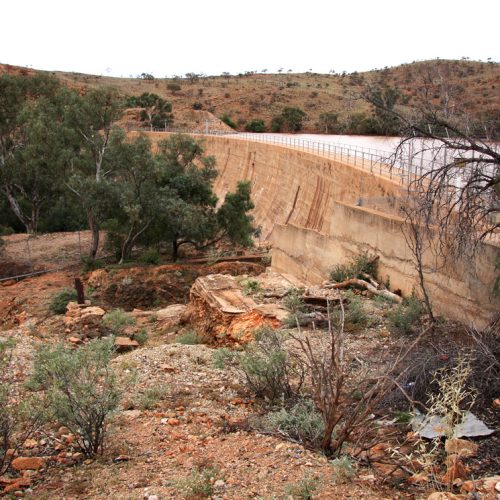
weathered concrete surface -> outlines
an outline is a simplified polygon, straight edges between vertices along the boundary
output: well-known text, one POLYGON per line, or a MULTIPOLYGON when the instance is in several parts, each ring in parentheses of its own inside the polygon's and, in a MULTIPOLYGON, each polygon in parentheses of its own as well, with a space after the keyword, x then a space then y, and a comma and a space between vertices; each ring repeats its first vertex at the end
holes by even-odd
MULTIPOLYGON (((295 150, 282 146, 214 136, 204 138, 205 152, 216 157, 219 175, 215 183, 215 191, 221 200, 241 180, 250 180, 252 184, 252 197, 256 206, 254 213, 257 223, 263 226, 263 237, 273 242, 273 268, 315 283, 325 280, 332 266, 343 262, 353 254, 366 250, 380 255, 380 276, 389 277, 392 288, 399 288, 408 295, 417 286, 416 273, 402 233, 402 220, 397 215, 397 199, 401 193, 401 187, 398 183, 363 170, 316 154, 295 150)), ((495 275, 494 262, 498 247, 483 244, 477 254, 476 262, 437 270, 430 256, 426 260, 429 289, 433 304, 438 314, 482 326, 500 309, 500 302, 491 295, 495 275)))
MULTIPOLYGON (((367 209, 336 203, 332 212, 332 222, 328 232, 324 233, 291 225, 276 225, 272 236, 273 256, 273 269, 290 273, 313 283, 318 283, 324 280, 333 265, 346 261, 354 254, 364 251, 379 255, 379 274, 382 279, 389 278, 392 289, 401 289, 404 295, 409 295, 417 286, 417 275, 402 230, 404 222, 396 217, 374 212, 367 209)), ((448 317, 481 327, 488 323, 499 309, 499 300, 491 295, 496 274, 492 268, 499 248, 484 243, 479 249, 475 262, 454 262, 442 267, 428 254, 424 260, 426 284, 436 313, 448 317)))

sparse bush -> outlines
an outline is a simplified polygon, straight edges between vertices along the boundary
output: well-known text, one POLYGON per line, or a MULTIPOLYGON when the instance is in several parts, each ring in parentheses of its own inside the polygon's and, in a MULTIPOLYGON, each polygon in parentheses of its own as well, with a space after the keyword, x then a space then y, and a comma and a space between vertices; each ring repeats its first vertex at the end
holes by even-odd
POLYGON ((303 121, 307 118, 306 113, 302 109, 293 107, 285 107, 282 111, 281 116, 284 125, 288 131, 293 132, 297 132, 302 129, 303 121))
POLYGON ((206 467, 204 468, 195 468, 187 478, 177 482, 177 489, 182 496, 189 498, 207 498, 212 496, 214 492, 214 484, 219 477, 220 479, 220 471, 215 467, 206 467))
POLYGON ((7 236, 15 233, 15 232, 11 227, 3 225, 0 224, 0 236, 7 236))
POLYGON ((330 273, 330 279, 335 282, 340 282, 350 278, 354 278, 365 279, 364 274, 367 274, 376 279, 377 274, 377 259, 365 252, 363 252, 352 257, 347 264, 340 264, 335 266, 330 273))
POLYGON ((165 399, 168 393, 167 389, 162 386, 154 386, 146 389, 138 398, 136 403, 138 407, 142 410, 152 410, 156 407, 159 402, 165 399))
POLYGON ((297 326, 297 321, 302 324, 303 315, 307 312, 307 307, 302 299, 302 294, 300 290, 296 289, 290 289, 288 293, 283 300, 283 306, 288 310, 290 314, 283 320, 283 325, 288 328, 293 328, 297 326))
POLYGON ((133 340, 136 340, 140 345, 144 345, 147 341, 149 337, 148 333, 147 333, 146 329, 142 328, 139 332, 133 334, 133 340))
POLYGON ((413 332, 414 328, 419 324, 423 311, 423 307, 421 302, 414 294, 404 300, 397 308, 390 312, 388 316, 391 328, 397 332, 407 335, 413 332))
POLYGON ((93 271, 97 269, 100 269, 104 267, 104 265, 101 261, 88 257, 82 257, 82 261, 83 265, 82 269, 85 273, 93 271))
POLYGON ((264 266, 268 267, 271 265, 272 261, 272 256, 270 255, 265 255, 261 257, 261 262, 264 266))
POLYGON ((214 349, 212 356, 213 366, 218 369, 224 369, 228 364, 232 364, 235 359, 235 354, 227 348, 220 348, 215 350, 214 349))
POLYGON ((437 384, 438 388, 436 393, 430 394, 429 401, 429 409, 428 414, 442 416, 445 422, 449 427, 451 433, 453 427, 461 422, 464 412, 468 410, 472 407, 475 397, 475 391, 471 389, 468 380, 472 372, 471 364, 471 360, 464 356, 460 356, 454 367, 438 369, 435 373, 433 383, 437 384))
POLYGON ((318 487, 319 481, 318 479, 305 475, 304 478, 297 483, 291 484, 286 486, 284 492, 286 498, 291 498, 301 500, 311 500, 314 498, 314 494, 318 487))
POLYGON ((272 118, 271 125, 271 130, 273 133, 277 133, 281 132, 284 126, 284 119, 280 116, 276 116, 272 118))
POLYGON ((66 311, 67 304, 72 301, 77 300, 77 292, 73 289, 65 288, 54 294, 52 298, 49 306, 49 310, 54 314, 64 314, 66 311))
POLYGON ((288 400, 296 398, 300 392, 304 377, 303 368, 296 358, 287 352, 284 346, 284 333, 267 328, 260 330, 259 339, 252 344, 248 345, 245 351, 238 356, 238 366, 244 374, 247 386, 259 397, 263 398, 272 403, 280 399, 288 400))
POLYGON ((306 306, 302 298, 302 293, 299 289, 291 288, 283 300, 283 305, 287 311, 294 315, 298 315, 298 314, 306 312, 306 306))
MULTIPOLYGON (((369 321, 369 317, 365 310, 362 299, 357 295, 348 291, 343 296, 348 299, 348 303, 345 308, 344 322, 346 329, 356 329, 368 325, 369 321)), ((338 309, 335 309, 331 316, 338 322, 339 314, 338 309)))
POLYGON ((259 282, 255 280, 251 279, 248 279, 241 282, 241 284, 243 289, 243 293, 246 295, 252 295, 257 294, 262 292, 262 287, 261 287, 259 282))
POLYGON ((265 124, 263 120, 255 119, 253 119, 245 125, 245 129, 247 132, 260 133, 264 132, 265 130, 265 124))
POLYGON ((333 469, 332 476, 333 482, 336 484, 345 483, 354 476, 356 471, 350 458, 346 456, 343 456, 332 460, 331 464, 333 469))
POLYGON ((198 102, 193 103, 192 108, 194 110, 201 110, 203 109, 203 105, 202 103, 197 101, 198 102))
POLYGON ((122 332, 125 327, 133 325, 137 322, 135 319, 127 313, 121 309, 116 309, 111 311, 104 315, 103 319, 103 323, 111 330, 114 335, 118 335, 122 332))
POLYGON ((177 83, 167 83, 166 87, 167 89, 168 90, 173 93, 177 92, 181 90, 181 85, 177 83))
POLYGON ((67 427, 76 437, 77 443, 86 456, 93 457, 102 449, 105 436, 107 419, 111 413, 115 411, 119 403, 121 393, 116 377, 111 368, 110 364, 114 351, 113 339, 93 341, 75 350, 61 346, 42 346, 35 355, 34 370, 30 383, 32 388, 44 389, 49 403, 49 411, 54 420, 67 427))
POLYGON ((176 341, 177 343, 185 345, 195 345, 204 343, 202 338, 197 332, 193 330, 190 330, 178 336, 177 335, 176 341))
POLYGON ((263 424, 266 430, 277 432, 290 438, 314 446, 319 446, 324 432, 324 423, 320 413, 315 408, 313 403, 309 400, 302 399, 290 408, 282 408, 278 411, 268 413, 264 418, 263 424))
POLYGON ((159 251, 155 248, 148 248, 148 249, 144 251, 141 255, 139 259, 140 262, 148 264, 157 265, 160 263, 161 256, 160 255, 159 251))
POLYGON ((220 119, 221 121, 233 129, 236 129, 237 127, 236 123, 232 120, 230 116, 226 114, 225 114, 220 117, 220 119))
POLYGON ((413 414, 409 412, 405 411, 396 411, 394 415, 396 419, 396 422, 400 424, 409 424, 413 418, 413 414))

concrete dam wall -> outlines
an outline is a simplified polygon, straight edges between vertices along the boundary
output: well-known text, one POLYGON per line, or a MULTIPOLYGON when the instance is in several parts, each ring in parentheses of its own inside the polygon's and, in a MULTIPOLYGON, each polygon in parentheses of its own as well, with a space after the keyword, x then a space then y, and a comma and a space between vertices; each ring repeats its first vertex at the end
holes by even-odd
MULTIPOLYGON (((205 153, 216 157, 219 175, 215 183, 215 191, 221 199, 241 180, 250 180, 252 185, 252 197, 256 207, 254 213, 257 224, 262 226, 262 236, 272 244, 272 266, 275 270, 289 273, 313 283, 318 283, 327 279, 330 269, 336 264, 343 263, 354 254, 364 251, 380 256, 379 277, 383 280, 388 278, 392 289, 401 289, 404 295, 410 294, 414 288, 418 290, 417 275, 402 230, 404 222, 398 215, 396 200, 402 192, 398 183, 336 160, 318 155, 277 145, 246 141, 233 138, 210 136, 204 138, 205 153)), ((482 327, 488 323, 500 309, 500 301, 491 294, 495 279, 494 261, 500 249, 490 244, 483 244, 478 250, 475 262, 450 264, 437 267, 431 254, 425 257, 427 283, 435 313, 482 327)))

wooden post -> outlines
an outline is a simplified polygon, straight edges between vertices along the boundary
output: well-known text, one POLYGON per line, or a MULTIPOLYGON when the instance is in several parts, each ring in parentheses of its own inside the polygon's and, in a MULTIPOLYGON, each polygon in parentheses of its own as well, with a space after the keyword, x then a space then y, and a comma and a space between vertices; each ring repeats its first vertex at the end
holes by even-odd
POLYGON ((84 290, 83 285, 80 278, 75 278, 74 281, 75 287, 77 294, 77 300, 78 304, 83 304, 85 303, 84 290))

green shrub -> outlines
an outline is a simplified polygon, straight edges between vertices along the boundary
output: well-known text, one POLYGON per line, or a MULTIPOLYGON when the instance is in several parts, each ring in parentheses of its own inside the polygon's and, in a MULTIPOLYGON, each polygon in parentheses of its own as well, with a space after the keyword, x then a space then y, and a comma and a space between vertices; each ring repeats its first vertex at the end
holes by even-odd
POLYGON ((177 343, 185 345, 195 345, 204 343, 202 338, 197 332, 193 330, 190 330, 178 336, 177 335, 176 341, 177 343))
POLYGON ((396 422, 400 424, 409 424, 413 418, 414 416, 412 413, 404 411, 396 411, 395 414, 396 422))
POLYGON ((158 265, 160 262, 161 258, 160 254, 158 250, 154 248, 149 248, 143 252, 139 258, 139 261, 146 264, 158 265))
POLYGON ((97 269, 100 269, 104 267, 104 264, 100 261, 99 260, 88 257, 82 257, 82 262, 83 264, 82 269, 85 273, 93 271, 97 269))
POLYGON ((7 236, 15 233, 15 232, 11 227, 2 225, 0 223, 0 236, 7 236))
POLYGON ((389 313, 388 317, 390 324, 392 330, 405 335, 412 333, 414 327, 418 325, 423 312, 423 306, 420 300, 414 295, 413 295, 405 299, 398 307, 389 313))
POLYGON ((363 303, 361 299, 357 296, 353 295, 346 309, 345 314, 345 325, 352 327, 359 327, 367 325, 369 321, 369 317, 365 311, 363 303))
POLYGON ((255 119, 253 119, 245 125, 245 129, 247 132, 260 133, 264 132, 265 130, 265 124, 263 120, 255 119))
POLYGON ((146 389, 138 398, 136 403, 138 407, 142 410, 153 410, 157 405, 162 400, 166 399, 168 392, 166 388, 162 386, 154 386, 146 389))
POLYGON ((362 274, 368 274, 375 278, 377 275, 377 260, 366 252, 364 252, 354 256, 345 264, 336 265, 330 272, 330 279, 335 282, 340 282, 350 278, 366 279, 362 274))
POLYGON ((138 332, 133 334, 133 340, 136 340, 141 346, 145 344, 149 338, 149 336, 146 329, 144 328, 138 332))
POLYGON ((295 405, 288 409, 283 407, 278 411, 271 412, 266 415, 263 422, 267 431, 277 431, 288 436, 293 439, 316 447, 320 444, 324 431, 324 423, 321 415, 315 408, 313 403, 309 400, 300 400, 295 405))
POLYGON ((354 277, 351 273, 351 269, 349 265, 337 264, 332 269, 330 272, 330 280, 334 282, 341 282, 347 279, 354 277))
POLYGON ((64 314, 66 311, 67 304, 72 301, 77 301, 77 292, 73 289, 65 288, 54 294, 52 298, 49 306, 49 310, 54 314, 64 314))
POLYGON ((277 133, 281 132, 284 126, 284 119, 280 116, 276 116, 272 118, 271 125, 271 130, 273 133, 277 133))
POLYGON ((283 320, 283 325, 287 328, 293 328, 297 327, 297 321, 301 326, 303 323, 303 316, 307 311, 307 307, 304 302, 302 298, 302 294, 300 290, 296 289, 290 289, 287 295, 284 297, 283 302, 285 309, 289 311, 289 315, 286 316, 283 320))
POLYGON ((207 467, 203 468, 195 468, 188 477, 177 482, 177 489, 184 497, 191 498, 206 498, 211 497, 214 493, 214 483, 221 477, 219 470, 215 467, 207 467))
POLYGON ((111 330, 114 335, 118 335, 122 332, 125 327, 133 325, 137 322, 135 319, 127 313, 121 309, 116 309, 105 314, 103 318, 103 323, 111 330))
POLYGON ((248 345, 245 350, 238 355, 237 365, 244 375, 247 386, 258 396, 267 400, 272 403, 281 399, 289 400, 295 398, 300 391, 303 379, 302 367, 295 358, 288 355, 284 345, 284 333, 268 328, 258 330, 260 338, 253 343, 248 345))
POLYGON ((166 88, 173 93, 177 92, 181 90, 181 85, 177 83, 167 83, 166 88))
POLYGON ((228 364, 232 364, 234 361, 235 355, 232 351, 227 348, 221 348, 214 350, 212 356, 213 366, 218 369, 224 369, 228 364))
POLYGON ((116 377, 110 366, 114 350, 113 339, 95 340, 75 350, 61 346, 43 346, 37 351, 34 361, 34 370, 30 382, 32 388, 45 390, 49 406, 51 417, 60 424, 68 427, 75 436, 80 448, 86 456, 93 457, 102 449, 108 416, 117 409, 121 394, 116 377))
POLYGON ((336 484, 345 483, 354 476, 356 471, 350 458, 346 456, 343 456, 332 460, 331 464, 333 468, 332 477, 334 483, 336 484))
POLYGON ((293 484, 287 485, 284 492, 287 499, 290 498, 301 500, 311 500, 314 498, 314 494, 318 487, 319 483, 318 479, 306 475, 304 478, 297 483, 293 484))
POLYGON ((236 129, 237 127, 236 123, 232 120, 230 116, 226 114, 225 114, 220 117, 220 120, 233 129, 236 129))
POLYGON ((353 293, 348 291, 343 295, 348 298, 348 303, 345 307, 345 312, 344 322, 345 326, 352 328, 360 327, 365 326, 369 323, 369 317, 365 310, 362 299, 357 295, 353 293))
POLYGON ((497 256, 495 262, 495 269, 496 275, 493 287, 492 292, 495 297, 500 297, 500 273, 499 275, 500 267, 500 256, 497 256))
POLYGON ((306 312, 307 308, 302 298, 303 293, 299 289, 293 288, 288 291, 287 295, 283 298, 283 305, 287 311, 294 315, 298 315, 302 313, 306 312))
POLYGON ((241 284, 243 289, 243 293, 246 295, 257 294, 261 292, 262 292, 262 287, 261 287, 259 282, 255 280, 251 279, 248 279, 241 282, 241 284))

